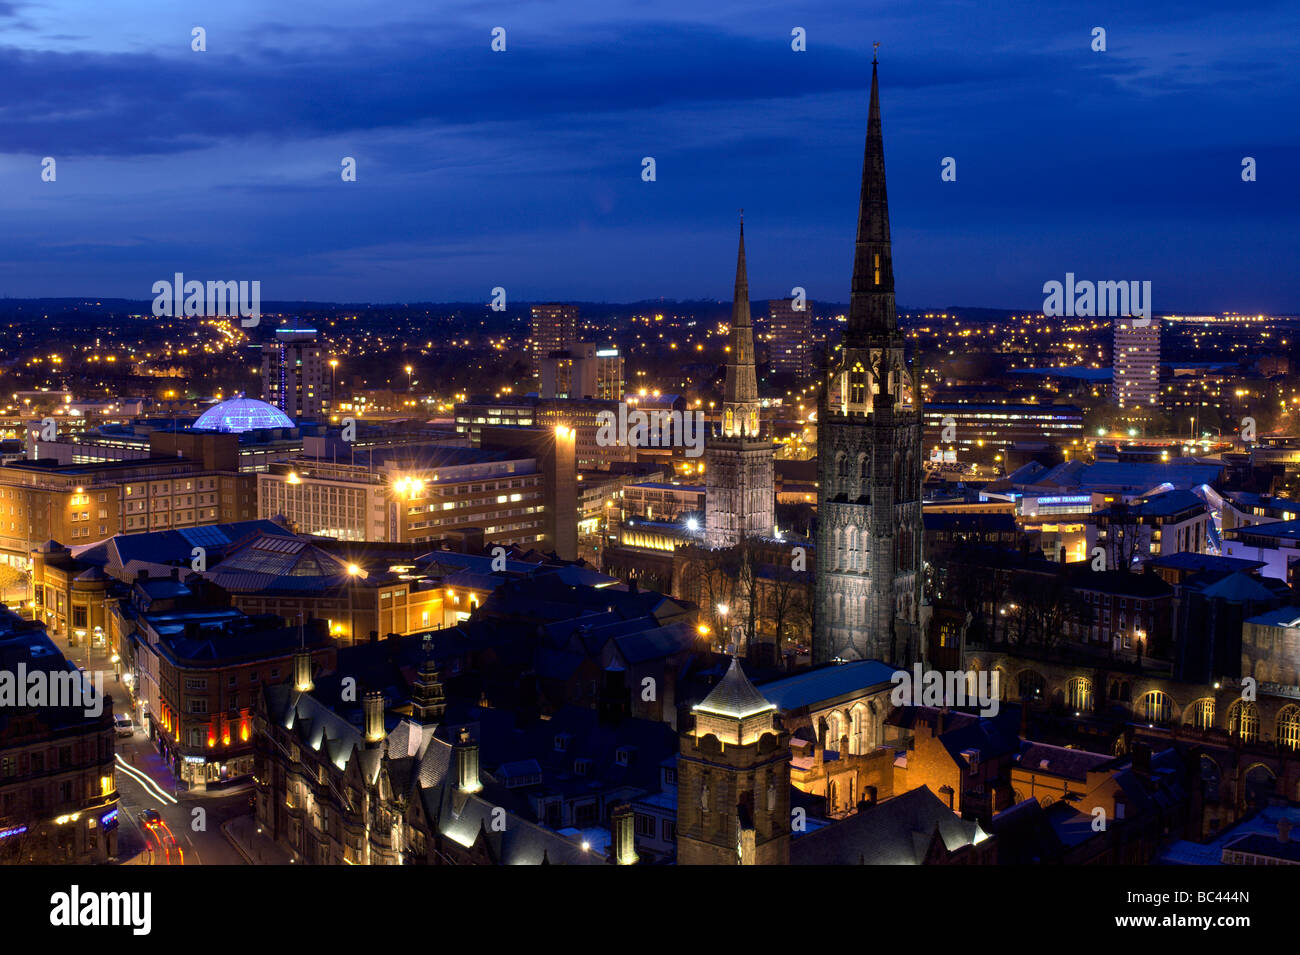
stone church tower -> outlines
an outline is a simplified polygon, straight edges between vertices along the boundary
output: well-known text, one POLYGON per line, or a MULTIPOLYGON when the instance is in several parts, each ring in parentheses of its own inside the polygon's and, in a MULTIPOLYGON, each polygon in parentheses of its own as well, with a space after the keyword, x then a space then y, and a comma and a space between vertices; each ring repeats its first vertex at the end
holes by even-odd
POLYGON ((747 538, 774 536, 774 446, 760 434, 760 407, 757 388, 742 219, 730 331, 730 350, 726 373, 721 433, 709 439, 705 453, 706 500, 705 543, 710 548, 732 547, 747 538))
POLYGON ((813 661, 877 659, 906 667, 920 659, 922 424, 919 369, 908 367, 896 313, 876 63, 874 59, 850 307, 841 353, 826 379, 818 413, 818 499, 813 661))
POLYGON ((776 706, 765 698, 748 679, 735 656, 727 673, 702 702, 693 707, 694 728, 681 733, 678 764, 677 863, 685 865, 788 865, 790 835, 790 736, 781 725, 776 706))

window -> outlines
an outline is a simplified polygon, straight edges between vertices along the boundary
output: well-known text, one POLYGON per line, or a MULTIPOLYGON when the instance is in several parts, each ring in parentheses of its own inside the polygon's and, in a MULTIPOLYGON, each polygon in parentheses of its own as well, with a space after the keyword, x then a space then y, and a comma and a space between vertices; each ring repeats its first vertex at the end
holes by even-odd
POLYGON ((850 403, 859 404, 865 400, 865 370, 861 362, 856 362, 850 374, 850 403))
POLYGON ((642 813, 635 813, 634 831, 638 835, 654 838, 656 832, 655 817, 642 813))

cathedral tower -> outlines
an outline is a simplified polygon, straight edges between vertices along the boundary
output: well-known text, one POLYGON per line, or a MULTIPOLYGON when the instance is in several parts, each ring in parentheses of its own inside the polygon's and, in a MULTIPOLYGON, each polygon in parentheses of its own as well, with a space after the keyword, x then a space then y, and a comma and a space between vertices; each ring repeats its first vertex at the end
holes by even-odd
POLYGON ((726 373, 721 433, 710 438, 705 451, 706 500, 705 543, 712 548, 731 547, 748 538, 774 535, 774 446, 760 434, 760 404, 758 399, 742 220, 741 224, 726 373))
POLYGON ((903 337, 897 326, 876 63, 874 59, 849 316, 840 353, 824 383, 818 414, 818 505, 813 650, 814 664, 836 660, 878 659, 909 667, 920 655, 922 416, 918 369, 907 367, 903 337))

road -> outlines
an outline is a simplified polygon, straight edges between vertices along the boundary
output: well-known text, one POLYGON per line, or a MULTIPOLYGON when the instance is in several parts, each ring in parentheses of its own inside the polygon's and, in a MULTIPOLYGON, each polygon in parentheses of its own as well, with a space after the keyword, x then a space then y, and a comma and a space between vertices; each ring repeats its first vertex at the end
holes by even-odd
MULTIPOLYGON (((118 860, 126 864, 169 865, 243 865, 247 862, 220 830, 223 823, 250 812, 251 783, 208 792, 178 792, 172 773, 146 736, 138 728, 131 738, 116 737, 116 779, 119 796, 118 860), (156 825, 146 825, 140 817, 145 810, 156 810, 161 818, 156 825)), ((104 689, 112 700, 114 713, 132 712, 125 687, 112 679, 112 667, 102 650, 93 650, 88 660, 86 647, 69 648, 65 645, 60 647, 76 665, 106 670, 104 689)))

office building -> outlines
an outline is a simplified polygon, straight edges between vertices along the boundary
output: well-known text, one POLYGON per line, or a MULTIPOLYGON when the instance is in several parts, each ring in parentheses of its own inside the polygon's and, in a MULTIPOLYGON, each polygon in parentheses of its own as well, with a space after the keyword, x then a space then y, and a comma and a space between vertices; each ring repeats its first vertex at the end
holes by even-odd
POLYGON ((266 402, 278 408, 292 419, 323 417, 331 409, 330 376, 315 329, 284 327, 276 329, 274 339, 261 346, 263 395, 266 402))
POLYGON ((258 513, 267 519, 283 515, 298 532, 352 541, 431 542, 457 531, 477 528, 488 542, 552 550, 569 559, 575 556, 577 511, 572 437, 541 429, 487 429, 480 449, 421 445, 315 457, 306 455, 273 465, 268 473, 258 475, 258 513))
POLYGON ((793 374, 801 379, 813 372, 812 352, 813 345, 812 334, 813 313, 811 303, 807 301, 797 302, 791 299, 770 300, 767 334, 769 362, 772 372, 793 374))
POLYGON ((563 351, 577 341, 578 306, 558 303, 532 305, 531 321, 530 352, 534 369, 540 371, 545 358, 553 352, 563 351))
POLYGON ((11 464, 0 469, 0 562, 27 569, 32 549, 51 539, 77 546, 118 534, 189 527, 252 518, 256 509, 254 476, 209 466, 209 462, 173 455, 87 465, 63 465, 47 460, 11 464))
POLYGON ((1113 371, 1112 398, 1120 408, 1155 407, 1160 397, 1160 320, 1152 318, 1146 320, 1148 324, 1138 325, 1143 319, 1126 317, 1115 319, 1113 345, 1113 371))
POLYGON ((540 395, 543 399, 556 398, 592 398, 618 401, 623 397, 624 379, 623 370, 624 360, 617 348, 600 346, 590 343, 577 343, 565 349, 552 352, 542 359, 540 372, 541 384, 540 395))

